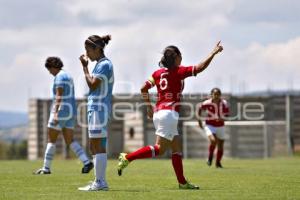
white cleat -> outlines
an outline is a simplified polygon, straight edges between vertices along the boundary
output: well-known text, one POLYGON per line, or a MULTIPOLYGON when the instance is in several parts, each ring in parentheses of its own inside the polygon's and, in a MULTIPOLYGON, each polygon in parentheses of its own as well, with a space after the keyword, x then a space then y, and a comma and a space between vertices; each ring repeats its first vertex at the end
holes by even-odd
POLYGON ((108 191, 109 189, 107 183, 105 181, 101 181, 100 183, 94 181, 93 183, 92 181, 92 183, 88 185, 83 187, 79 187, 78 190, 81 191, 100 191, 100 190, 104 191, 108 191))
POLYGON ((40 169, 39 169, 35 172, 32 174, 39 175, 46 175, 51 174, 51 171, 43 168, 42 168, 40 169))

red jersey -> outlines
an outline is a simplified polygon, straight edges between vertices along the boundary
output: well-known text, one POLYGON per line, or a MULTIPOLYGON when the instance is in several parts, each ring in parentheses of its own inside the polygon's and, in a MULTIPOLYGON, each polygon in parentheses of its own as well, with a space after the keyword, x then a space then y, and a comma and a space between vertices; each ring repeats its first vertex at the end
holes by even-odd
POLYGON ((184 79, 191 76, 195 76, 195 66, 191 66, 187 67, 181 66, 174 68, 170 69, 166 68, 162 68, 154 72, 150 78, 146 81, 146 85, 148 89, 155 86, 157 87, 157 101, 155 111, 167 109, 168 110, 174 110, 178 112, 180 108, 180 102, 182 94, 184 87, 184 79))
POLYGON ((224 121, 223 117, 227 117, 229 114, 229 107, 226 100, 223 99, 222 98, 218 104, 212 102, 212 99, 208 99, 202 103, 199 109, 199 115, 201 115, 201 111, 204 110, 206 110, 207 111, 206 124, 211 125, 217 127, 224 126, 224 121))

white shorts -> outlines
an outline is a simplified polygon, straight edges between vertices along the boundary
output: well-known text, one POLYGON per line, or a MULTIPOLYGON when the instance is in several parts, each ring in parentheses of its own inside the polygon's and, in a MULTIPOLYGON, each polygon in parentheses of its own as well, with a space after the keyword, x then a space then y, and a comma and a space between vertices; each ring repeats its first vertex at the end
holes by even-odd
POLYGON ((217 127, 210 125, 205 125, 205 131, 207 136, 214 135, 215 135, 218 139, 225 140, 225 135, 224 126, 218 127, 217 127))
POLYGON ((88 128, 89 138, 106 138, 107 136, 107 129, 108 119, 107 115, 100 111, 89 111, 88 114, 88 128))
POLYGON ((162 137, 167 139, 171 141, 173 140, 174 136, 178 135, 178 131, 177 127, 178 123, 179 115, 176 111, 172 110, 159 110, 159 111, 154 113, 153 118, 154 125, 156 130, 155 134, 162 137))
POLYGON ((54 115, 53 111, 52 113, 51 111, 50 116, 48 122, 48 123, 47 127, 50 128, 54 129, 61 132, 62 128, 74 129, 75 125, 75 117, 71 117, 58 119, 58 123, 56 124, 55 125, 53 121, 54 115))

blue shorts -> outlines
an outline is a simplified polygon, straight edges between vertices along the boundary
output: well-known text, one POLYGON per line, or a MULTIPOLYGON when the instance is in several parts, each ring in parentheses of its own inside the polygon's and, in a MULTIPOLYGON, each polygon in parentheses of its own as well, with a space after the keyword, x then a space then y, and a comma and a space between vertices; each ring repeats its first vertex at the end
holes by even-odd
POLYGON ((106 138, 107 136, 107 126, 109 119, 108 115, 106 113, 99 111, 88 111, 88 126, 89 138, 106 138))
POLYGON ((54 114, 52 113, 50 113, 50 115, 47 127, 50 128, 60 131, 64 128, 73 129, 74 129, 75 125, 75 116, 66 118, 58 119, 58 123, 55 125, 53 121, 54 114))

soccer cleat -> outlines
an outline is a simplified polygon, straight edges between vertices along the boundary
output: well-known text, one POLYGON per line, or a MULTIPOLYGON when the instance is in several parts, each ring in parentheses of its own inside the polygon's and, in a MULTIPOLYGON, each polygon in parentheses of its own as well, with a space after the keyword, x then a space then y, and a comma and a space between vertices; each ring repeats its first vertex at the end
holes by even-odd
POLYGON ((42 168, 40 169, 39 169, 35 172, 33 173, 36 175, 43 175, 41 174, 45 175, 43 174, 47 175, 45 174, 51 174, 51 172, 52 171, 48 170, 42 168))
POLYGON ((122 170, 126 168, 128 166, 129 162, 126 157, 127 154, 125 153, 120 153, 118 160, 119 160, 118 167, 118 175, 121 176, 122 174, 122 170))
POLYGON ((212 159, 208 159, 206 163, 207 163, 208 166, 211 166, 212 164, 212 159))
POLYGON ((215 168, 223 168, 223 167, 220 162, 217 162, 215 166, 217 167, 215 168))
POLYGON ((194 190, 198 190, 199 188, 199 186, 197 186, 191 183, 187 182, 184 184, 180 184, 179 182, 179 189, 185 189, 190 190, 188 189, 194 190))
POLYGON ((92 183, 88 185, 83 187, 79 187, 78 190, 81 191, 100 191, 100 190, 104 191, 108 191, 109 189, 107 183, 105 181, 101 181, 100 183, 95 181, 93 182, 92 183))
POLYGON ((88 164, 84 165, 84 168, 83 166, 82 170, 83 175, 85 173, 89 173, 94 167, 93 163, 91 162, 88 164))

